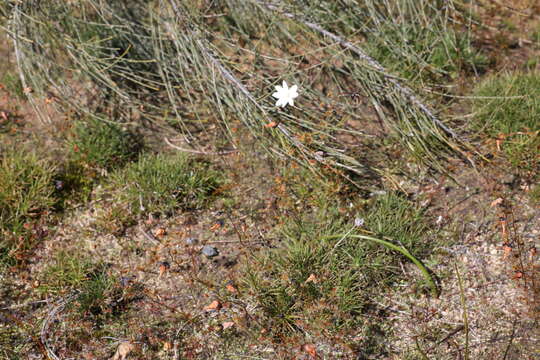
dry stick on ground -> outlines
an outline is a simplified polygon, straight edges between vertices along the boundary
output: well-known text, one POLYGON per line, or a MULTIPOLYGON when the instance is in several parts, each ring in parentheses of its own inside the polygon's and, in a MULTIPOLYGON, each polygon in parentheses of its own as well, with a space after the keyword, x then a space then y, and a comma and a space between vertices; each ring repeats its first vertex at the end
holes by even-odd
POLYGON ((311 29, 316 31, 340 44, 343 47, 351 51, 377 71, 400 93, 412 104, 418 107, 435 125, 441 129, 448 135, 456 139, 459 138, 457 134, 441 122, 428 107, 419 100, 410 88, 399 83, 399 81, 393 76, 387 73, 382 65, 380 65, 377 61, 366 54, 361 49, 350 42, 326 30, 317 24, 300 19, 295 15, 290 13, 280 11, 276 5, 261 2, 258 0, 255 1, 273 11, 277 12, 286 17, 300 22, 311 29))
POLYGON ((218 156, 225 155, 238 152, 238 150, 229 150, 214 152, 210 152, 191 149, 182 148, 176 145, 172 144, 170 140, 168 138, 164 138, 165 143, 169 145, 171 147, 177 150, 184 152, 201 155, 214 155, 218 156))
POLYGON ((152 235, 148 233, 143 229, 140 229, 141 233, 149 240, 154 243, 160 244, 161 243, 157 238, 152 235))
POLYGON ((61 360, 53 351, 49 346, 47 339, 47 331, 48 333, 50 323, 52 322, 59 312, 60 313, 64 308, 67 304, 73 300, 80 294, 77 290, 75 293, 64 299, 60 300, 58 304, 52 311, 48 313, 47 317, 43 323, 41 328, 40 337, 42 343, 45 348, 50 359, 57 360, 61 360))

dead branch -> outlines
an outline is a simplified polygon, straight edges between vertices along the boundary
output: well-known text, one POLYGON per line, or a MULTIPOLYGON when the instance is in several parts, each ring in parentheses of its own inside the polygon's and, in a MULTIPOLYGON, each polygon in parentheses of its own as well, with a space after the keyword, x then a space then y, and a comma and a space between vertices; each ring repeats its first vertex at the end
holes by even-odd
POLYGON ((194 154, 205 155, 220 156, 238 152, 238 150, 229 150, 214 152, 205 151, 190 149, 183 148, 173 144, 171 142, 168 138, 164 138, 165 143, 169 145, 171 147, 175 149, 180 151, 194 154))
POLYGON ((378 72, 399 92, 412 104, 419 108, 431 121, 448 135, 456 139, 458 138, 458 135, 441 122, 433 112, 415 96, 414 92, 408 87, 399 83, 395 76, 388 74, 382 65, 368 55, 361 49, 357 46, 343 38, 326 30, 319 25, 299 18, 296 15, 279 10, 277 6, 269 3, 265 3, 255 0, 261 5, 288 18, 295 20, 331 39, 342 46, 355 54, 364 61, 371 67, 378 72))
POLYGON ((42 325, 40 333, 40 339, 42 343, 45 348, 50 359, 57 360, 61 360, 54 352, 51 348, 48 343, 47 336, 50 324, 65 307, 66 305, 79 296, 79 291, 77 291, 66 298, 60 300, 56 306, 48 313, 46 318, 42 325))

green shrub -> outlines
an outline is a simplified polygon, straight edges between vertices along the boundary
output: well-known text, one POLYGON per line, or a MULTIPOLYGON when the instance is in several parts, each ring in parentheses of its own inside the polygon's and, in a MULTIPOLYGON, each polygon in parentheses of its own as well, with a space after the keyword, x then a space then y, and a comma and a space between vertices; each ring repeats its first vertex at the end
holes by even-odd
POLYGON ((539 156, 540 137, 538 133, 540 129, 540 72, 532 73, 517 73, 493 76, 480 84, 474 91, 474 95, 482 98, 476 99, 473 105, 475 116, 473 126, 477 131, 485 132, 493 138, 502 138, 502 148, 511 163, 517 167, 523 167, 527 169, 533 169, 538 166, 539 156))
POLYGON ((34 152, 29 152, 19 149, 6 149, 0 155, 0 228, 2 232, 18 233, 22 232, 24 223, 37 218, 43 212, 49 209, 54 205, 56 200, 54 195, 55 191, 53 180, 55 169, 49 162, 38 158, 34 152))
POLYGON ((93 168, 108 170, 122 166, 129 161, 136 159, 142 147, 141 143, 134 135, 127 131, 122 129, 118 124, 110 123, 93 119, 85 121, 80 120, 75 123, 73 136, 70 141, 70 146, 74 160, 93 168))
POLYGON ((422 212, 404 198, 394 194, 380 197, 365 215, 365 225, 360 228, 345 220, 339 208, 330 205, 312 214, 308 214, 298 219, 290 218, 279 228, 279 237, 285 240, 280 248, 256 256, 245 278, 247 286, 255 295, 271 327, 277 333, 295 331, 299 322, 316 328, 321 325, 327 331, 353 328, 361 324, 362 314, 370 303, 370 297, 384 286, 390 286, 398 277, 397 263, 404 259, 400 254, 376 243, 344 235, 360 234, 365 231, 381 238, 391 238, 394 244, 403 244, 413 255, 425 254, 435 245, 425 240, 427 228, 422 212))
POLYGON ((198 208, 207 202, 223 180, 218 172, 210 169, 208 164, 190 158, 183 154, 178 154, 148 154, 141 157, 137 162, 129 164, 127 167, 112 174, 110 183, 105 187, 107 191, 112 191, 113 202, 127 205, 132 214, 149 213, 167 214, 177 209, 183 209, 198 208))

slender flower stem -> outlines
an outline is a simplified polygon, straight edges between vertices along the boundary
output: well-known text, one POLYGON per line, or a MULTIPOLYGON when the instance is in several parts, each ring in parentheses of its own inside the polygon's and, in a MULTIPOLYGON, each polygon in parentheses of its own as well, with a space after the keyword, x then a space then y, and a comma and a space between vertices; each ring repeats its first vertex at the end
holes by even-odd
POLYGON ((382 245, 388 248, 399 252, 413 262, 419 269, 423 274, 425 278, 428 282, 431 288, 431 292, 434 297, 438 297, 440 293, 439 289, 434 279, 429 270, 425 267, 421 261, 414 256, 405 248, 401 246, 396 245, 388 241, 366 235, 362 235, 340 234, 328 236, 322 238, 327 240, 332 239, 348 237, 372 241, 382 245))

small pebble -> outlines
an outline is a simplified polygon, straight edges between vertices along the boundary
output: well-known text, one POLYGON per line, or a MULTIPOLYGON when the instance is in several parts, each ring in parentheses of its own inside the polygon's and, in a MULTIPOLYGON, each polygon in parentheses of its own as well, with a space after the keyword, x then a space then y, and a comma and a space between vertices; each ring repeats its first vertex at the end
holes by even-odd
POLYGON ((219 255, 219 253, 217 249, 216 248, 209 245, 205 245, 202 250, 202 254, 210 258, 219 255))
POLYGON ((189 237, 185 240, 185 241, 187 245, 196 245, 198 243, 198 239, 197 238, 189 237))

